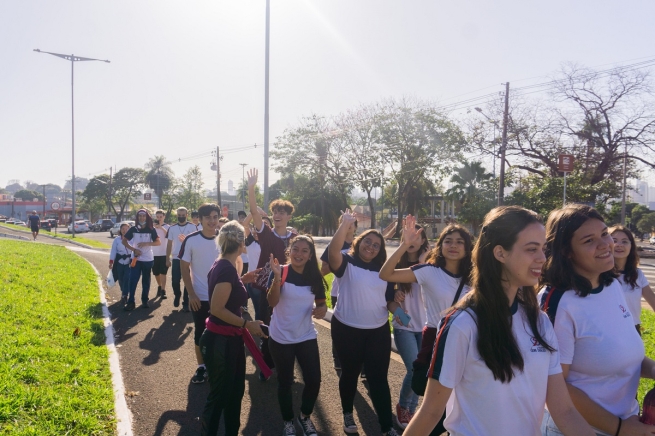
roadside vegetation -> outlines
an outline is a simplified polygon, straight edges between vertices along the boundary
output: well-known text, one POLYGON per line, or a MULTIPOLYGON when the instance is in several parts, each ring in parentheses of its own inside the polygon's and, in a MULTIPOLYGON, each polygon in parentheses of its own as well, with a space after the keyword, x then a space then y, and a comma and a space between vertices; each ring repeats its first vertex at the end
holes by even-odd
MULTIPOLYGON (((111 248, 111 245, 107 244, 94 240, 78 236, 72 239, 72 235, 67 234, 59 232, 59 228, 56 236, 54 231, 48 232, 45 230, 41 229, 39 233, 40 237, 44 234, 50 236, 61 239, 73 240, 80 243, 88 245, 95 248, 104 248, 108 249, 111 248)), ((0 227, 3 227, 12 230, 23 232, 31 235, 31 230, 26 227, 3 224, 0 224, 0 227)))

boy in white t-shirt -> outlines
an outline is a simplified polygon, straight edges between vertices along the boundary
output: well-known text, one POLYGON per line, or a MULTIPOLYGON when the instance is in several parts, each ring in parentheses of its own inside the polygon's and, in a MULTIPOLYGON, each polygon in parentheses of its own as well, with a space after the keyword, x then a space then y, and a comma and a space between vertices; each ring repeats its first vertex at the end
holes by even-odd
MULTIPOLYGON (((162 299, 166 299, 166 277, 168 269, 166 261, 166 256, 167 244, 162 243, 162 244, 153 248, 154 262, 152 272, 155 277, 158 288, 156 295, 162 299)), ((154 227, 159 237, 160 241, 165 241, 168 230, 170 226, 165 223, 165 212, 162 210, 157 210, 155 214, 154 227)))
MULTIPOLYGON (((181 245, 185 238, 190 234, 197 231, 196 225, 186 220, 188 212, 184 206, 177 209, 177 218, 178 222, 169 227, 167 234, 167 266, 172 268, 172 284, 174 295, 174 307, 179 307, 180 301, 182 294, 180 287, 180 283, 182 279, 179 256, 181 245)), ((188 305, 189 299, 187 290, 185 287, 183 297, 183 302, 182 311, 189 312, 188 305)))

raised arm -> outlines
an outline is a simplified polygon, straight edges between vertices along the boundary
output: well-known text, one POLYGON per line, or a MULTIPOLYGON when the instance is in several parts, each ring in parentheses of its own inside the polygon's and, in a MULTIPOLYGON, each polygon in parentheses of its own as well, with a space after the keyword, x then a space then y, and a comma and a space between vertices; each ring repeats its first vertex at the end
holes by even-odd
POLYGON ((271 271, 273 274, 273 279, 267 293, 267 300, 270 307, 274 308, 279 302, 280 297, 281 275, 282 267, 271 252, 269 262, 271 271))
POLYGON ((596 433, 584 419, 572 403, 564 378, 561 373, 548 376, 546 404, 550 413, 558 428, 564 435, 579 435, 594 436, 596 433))
POLYGON ((655 294, 651 288, 650 285, 648 285, 642 288, 642 296, 654 311, 655 309, 655 294))
POLYGON ((341 253, 341 247, 343 246, 348 230, 353 222, 356 220, 355 216, 351 213, 350 209, 346 209, 346 211, 342 213, 342 222, 329 245, 328 255, 329 265, 331 269, 335 271, 339 269, 343 261, 343 257, 341 253))
POLYGON ((252 220, 252 215, 249 213, 244 219, 242 223, 241 223, 244 228, 244 237, 247 239, 250 234, 250 224, 252 220))
POLYGON ((445 387, 437 380, 429 378, 423 402, 420 408, 403 433, 403 436, 428 436, 442 417, 448 400, 453 389, 445 387))
POLYGON ((410 268, 395 269, 396 266, 404 254, 410 246, 420 246, 422 242, 422 229, 415 229, 415 218, 409 214, 404 225, 402 242, 399 247, 386 261, 379 272, 379 277, 383 280, 390 282, 401 283, 411 283, 418 282, 414 273, 410 268))
POLYGON ((248 197, 251 217, 255 227, 256 232, 260 230, 262 225, 262 218, 257 206, 256 199, 255 187, 257 183, 258 175, 258 170, 253 168, 247 172, 248 178, 248 187, 249 193, 248 197))

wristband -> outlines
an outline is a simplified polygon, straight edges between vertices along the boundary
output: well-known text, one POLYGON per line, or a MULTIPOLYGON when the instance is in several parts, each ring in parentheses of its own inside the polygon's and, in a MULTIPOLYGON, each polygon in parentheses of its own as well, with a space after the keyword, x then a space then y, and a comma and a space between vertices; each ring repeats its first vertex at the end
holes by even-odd
POLYGON ((246 324, 247 324, 247 320, 245 318, 243 324, 241 328, 245 328, 246 324))
POLYGON ((619 436, 620 431, 622 423, 622 418, 620 417, 618 417, 619 421, 618 427, 616 431, 615 436, 619 436))

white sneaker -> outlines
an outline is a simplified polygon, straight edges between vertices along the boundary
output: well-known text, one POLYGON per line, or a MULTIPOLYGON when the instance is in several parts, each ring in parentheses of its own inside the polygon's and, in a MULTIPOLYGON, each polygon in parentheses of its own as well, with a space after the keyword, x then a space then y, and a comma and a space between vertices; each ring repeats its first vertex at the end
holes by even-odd
POLYGON ((317 436, 317 432, 312 421, 308 415, 306 418, 303 418, 301 414, 299 417, 298 415, 298 422, 300 425, 303 431, 303 435, 306 436, 317 436))
POLYGON ((284 423, 284 427, 282 435, 285 436, 296 436, 296 433, 293 421, 285 421, 284 423))
POLYGON ((343 425, 344 432, 351 434, 352 433, 356 433, 358 432, 358 428, 355 422, 354 418, 353 413, 344 413, 344 427, 343 425))

